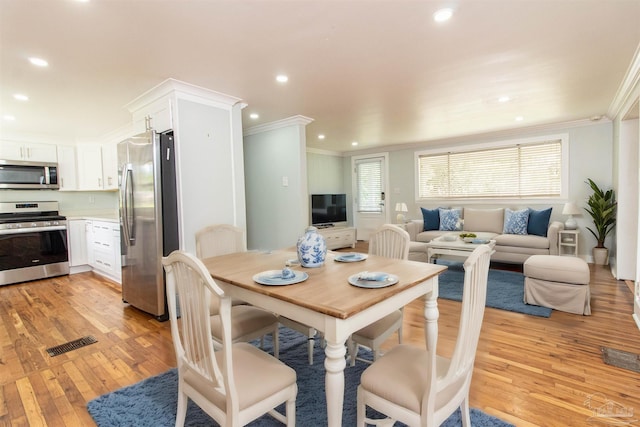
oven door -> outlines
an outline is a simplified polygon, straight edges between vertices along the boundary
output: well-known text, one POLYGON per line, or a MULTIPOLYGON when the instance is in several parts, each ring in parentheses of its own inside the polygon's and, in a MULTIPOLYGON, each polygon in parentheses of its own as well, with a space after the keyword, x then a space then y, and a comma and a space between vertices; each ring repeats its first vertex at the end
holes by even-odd
POLYGON ((0 285, 56 276, 69 273, 67 238, 66 226, 55 226, 35 229, 22 229, 0 230, 0 285))

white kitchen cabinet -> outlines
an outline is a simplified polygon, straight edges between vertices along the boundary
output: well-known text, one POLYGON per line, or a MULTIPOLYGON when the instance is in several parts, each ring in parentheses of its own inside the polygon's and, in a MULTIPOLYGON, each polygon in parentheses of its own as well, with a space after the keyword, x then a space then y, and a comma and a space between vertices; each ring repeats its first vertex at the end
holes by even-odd
POLYGON ((105 190, 118 190, 118 176, 117 153, 117 144, 103 144, 101 148, 102 158, 102 164, 103 184, 105 190))
POLYGON ((86 250, 87 254, 87 263, 92 267, 96 266, 95 265, 94 247, 93 240, 93 221, 89 220, 86 220, 85 223, 86 250))
POLYGON ((1 141, 0 146, 0 159, 7 160, 42 162, 48 162, 55 163, 57 160, 56 144, 30 143, 11 141, 1 141))
POLYGON ((69 260, 69 267, 78 267, 89 264, 88 252, 87 251, 87 242, 86 223, 84 219, 79 220, 68 220, 69 260))
POLYGON ((78 189, 77 178, 77 173, 76 150, 75 146, 69 146, 57 145, 58 173, 59 191, 70 191, 78 189))
POLYGON ((101 146, 97 144, 82 144, 77 146, 78 184, 78 189, 81 190, 92 191, 103 190, 104 188, 103 182, 101 146))
POLYGON ((147 105, 141 110, 133 112, 133 121, 134 133, 143 133, 149 129, 154 129, 157 133, 161 133, 173 129, 173 115, 172 100, 168 97, 154 101, 147 105))
POLYGON ((117 144, 81 144, 76 147, 77 158, 78 190, 90 191, 113 190, 118 190, 117 173, 117 144))
POLYGON ((121 282, 121 266, 120 235, 119 224, 115 222, 92 220, 90 238, 88 232, 88 245, 91 255, 90 264, 96 273, 102 274, 118 282, 121 282))

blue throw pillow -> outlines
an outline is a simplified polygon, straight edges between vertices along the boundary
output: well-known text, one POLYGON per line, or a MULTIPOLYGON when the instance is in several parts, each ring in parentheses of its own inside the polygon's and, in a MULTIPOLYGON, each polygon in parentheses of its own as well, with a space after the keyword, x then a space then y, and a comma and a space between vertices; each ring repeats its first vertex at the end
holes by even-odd
POLYGON ((431 210, 423 208, 421 208, 422 213, 423 217, 423 231, 438 230, 440 225, 439 209, 435 209, 431 210))
POLYGON ((529 210, 529 217, 528 221, 527 230, 528 234, 536 235, 546 237, 548 229, 552 207, 542 210, 529 210))
POLYGON ((452 209, 445 209, 439 208, 440 223, 439 230, 444 231, 457 231, 460 217, 460 211, 452 209))
POLYGON ((529 208, 525 209, 516 211, 506 208, 505 212, 503 234, 509 234, 526 235, 527 231, 529 215, 529 208))

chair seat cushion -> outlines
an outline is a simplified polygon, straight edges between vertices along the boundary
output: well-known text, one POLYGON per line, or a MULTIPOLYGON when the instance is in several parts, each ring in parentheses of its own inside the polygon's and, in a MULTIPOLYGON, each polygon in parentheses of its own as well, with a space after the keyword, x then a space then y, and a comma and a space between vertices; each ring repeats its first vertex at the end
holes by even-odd
MULTIPOLYGON (((421 410, 422 399, 428 379, 428 354, 426 350, 409 345, 397 345, 365 370, 361 377, 361 385, 364 389, 398 405, 417 413, 421 410)), ((436 369, 438 378, 443 378, 449 366, 449 359, 438 356, 436 362, 436 369)), ((448 400, 450 396, 438 393, 435 404, 436 409, 442 407, 448 400)))
MULTIPOLYGON (((260 308, 248 305, 240 305, 231 307, 231 323, 232 341, 249 333, 266 327, 272 324, 278 324, 278 319, 274 314, 260 308)), ((220 320, 220 316, 216 315, 210 317, 212 335, 217 338, 222 337, 222 326, 220 320)))
POLYGON ((363 338, 371 340, 380 335, 386 331, 394 324, 398 321, 402 319, 403 313, 401 310, 397 310, 377 321, 359 330, 355 334, 363 338))
MULTIPOLYGON (((291 385, 296 384, 296 373, 293 369, 261 350, 248 343, 236 343, 232 349, 233 369, 240 410, 247 408, 282 390, 291 385)), ((185 382, 190 385, 220 408, 226 411, 226 398, 220 391, 212 387, 210 382, 203 380, 201 376, 187 370, 184 376, 185 382)), ((220 366, 224 365, 224 358, 221 357, 220 366)), ((222 356, 222 352, 218 351, 215 356, 222 356)))

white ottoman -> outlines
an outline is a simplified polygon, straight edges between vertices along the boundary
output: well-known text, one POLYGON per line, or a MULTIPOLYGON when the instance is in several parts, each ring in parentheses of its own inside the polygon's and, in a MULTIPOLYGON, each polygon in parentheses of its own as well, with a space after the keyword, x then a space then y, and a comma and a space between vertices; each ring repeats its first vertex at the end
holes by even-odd
POLYGON ((414 261, 428 262, 428 254, 427 252, 428 248, 427 243, 414 241, 410 241, 408 259, 414 261))
POLYGON ((537 305, 571 313, 585 315, 591 315, 590 302, 590 272, 587 263, 582 259, 575 257, 548 255, 533 255, 525 261, 523 271, 525 277, 524 292, 524 302, 528 304, 537 305))

